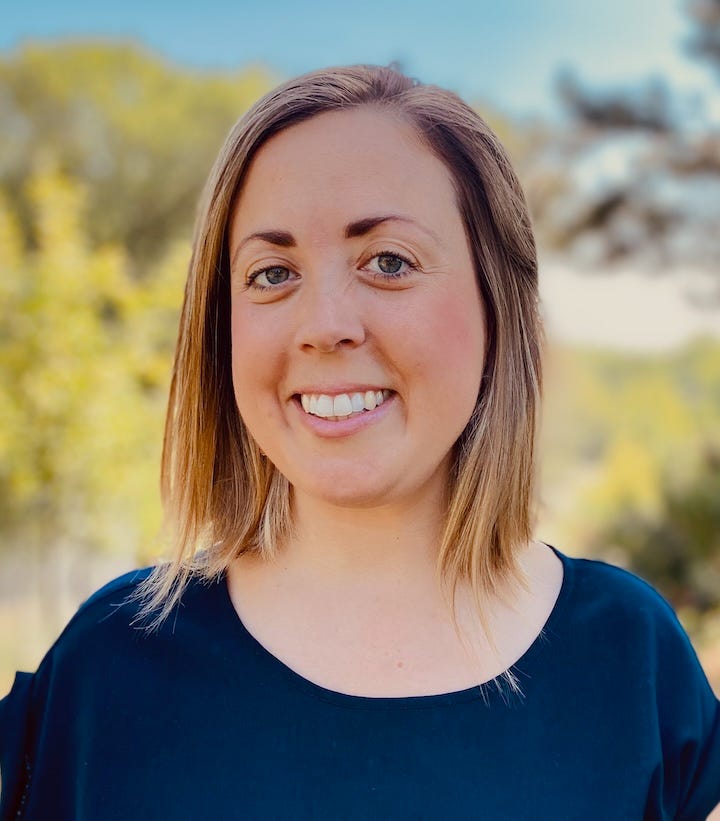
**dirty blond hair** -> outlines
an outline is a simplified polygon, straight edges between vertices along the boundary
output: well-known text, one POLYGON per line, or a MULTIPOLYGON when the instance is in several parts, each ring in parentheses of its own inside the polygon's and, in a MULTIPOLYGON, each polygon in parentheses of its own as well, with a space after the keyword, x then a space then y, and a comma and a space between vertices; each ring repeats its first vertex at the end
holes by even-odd
POLYGON ((158 566, 142 585, 143 612, 156 626, 170 613, 192 573, 211 578, 223 573, 236 556, 253 550, 266 558, 275 555, 292 529, 289 482, 262 453, 244 425, 235 402, 231 374, 229 216, 254 154, 276 133, 324 112, 372 106, 402 118, 450 172, 472 255, 487 322, 486 356, 479 394, 472 416, 454 447, 444 532, 438 552, 438 576, 454 597, 459 581, 467 580, 478 605, 510 582, 524 582, 517 555, 531 538, 536 430, 541 388, 541 327, 538 310, 536 250, 527 204, 507 154, 486 122, 454 93, 412 80, 393 68, 361 65, 315 71, 286 82, 258 101, 232 128, 210 174, 199 210, 182 311, 167 414, 162 461, 162 495, 173 553, 169 561, 158 566))

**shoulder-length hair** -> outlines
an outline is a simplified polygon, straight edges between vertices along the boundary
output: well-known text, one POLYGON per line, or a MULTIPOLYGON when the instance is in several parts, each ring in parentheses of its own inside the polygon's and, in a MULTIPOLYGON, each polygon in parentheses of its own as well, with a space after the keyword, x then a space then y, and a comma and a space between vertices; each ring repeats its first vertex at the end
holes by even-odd
POLYGON ((173 549, 172 560, 158 566, 142 587, 143 613, 159 624, 177 601, 192 573, 211 578, 223 573, 235 557, 251 550, 270 558, 281 546, 292 525, 289 483, 263 454, 244 426, 235 402, 231 378, 229 216, 254 154, 272 135, 319 114, 371 105, 404 119, 451 173, 487 317, 486 356, 478 398, 471 418, 454 447, 444 533, 438 549, 438 571, 445 590, 455 591, 460 580, 468 580, 478 605, 508 582, 524 582, 517 553, 531 539, 535 440, 541 388, 541 327, 538 308, 536 250, 526 200, 508 157, 495 134, 477 112, 451 92, 410 79, 393 68, 359 65, 319 70, 285 82, 257 102, 232 128, 210 174, 199 210, 180 323, 167 414, 162 461, 162 496, 173 549))

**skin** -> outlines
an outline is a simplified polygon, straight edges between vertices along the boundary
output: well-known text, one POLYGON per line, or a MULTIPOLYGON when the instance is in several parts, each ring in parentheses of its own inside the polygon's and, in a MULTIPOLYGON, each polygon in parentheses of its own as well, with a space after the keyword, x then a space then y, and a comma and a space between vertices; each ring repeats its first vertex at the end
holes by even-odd
POLYGON ((364 695, 412 695, 461 689, 499 674, 531 644, 546 619, 559 590, 561 569, 557 558, 543 545, 530 545, 523 560, 532 585, 513 611, 495 602, 490 614, 504 650, 493 659, 482 639, 472 607, 461 591, 459 618, 476 644, 472 662, 459 642, 436 581, 435 558, 440 538, 451 449, 470 417, 478 394, 486 347, 484 311, 449 171, 419 140, 409 125, 386 113, 369 107, 318 115, 271 138, 256 154, 231 216, 232 372, 238 410, 254 439, 293 486, 294 535, 272 563, 242 556, 227 573, 231 598, 243 622, 262 644, 302 675, 333 689, 364 695), (301 410, 298 392, 334 394, 373 387, 393 392, 381 407, 358 420, 320 421, 301 410), (366 220, 389 215, 403 217, 370 225, 366 220))
POLYGON ((449 175, 443 165, 419 143, 409 128, 375 111, 366 109, 323 115, 283 132, 262 148, 254 162, 232 220, 231 248, 236 250, 246 236, 268 228, 286 231, 296 239, 295 248, 283 248, 258 238, 238 248, 232 264, 232 322, 233 376, 238 407, 247 426, 266 454, 288 478, 298 494, 349 507, 401 504, 415 507, 436 496, 446 481, 449 451, 466 424, 477 398, 484 359, 485 321, 471 258, 449 175), (304 387, 333 394, 367 386, 393 389, 391 408, 375 423, 346 437, 325 437, 306 425, 307 418, 290 398, 304 387), (256 290, 246 284, 247 276, 265 266, 282 266, 288 279, 273 290, 256 290), (359 220, 386 214, 402 215, 413 222, 384 222, 360 236, 345 239, 345 226, 359 220), (377 253, 389 250, 411 259, 417 270, 402 262, 402 278, 381 277, 377 253))

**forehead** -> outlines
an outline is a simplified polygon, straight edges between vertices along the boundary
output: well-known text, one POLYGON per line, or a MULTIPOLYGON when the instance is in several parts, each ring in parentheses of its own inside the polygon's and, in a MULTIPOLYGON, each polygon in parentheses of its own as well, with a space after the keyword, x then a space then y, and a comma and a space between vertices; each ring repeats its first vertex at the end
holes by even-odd
POLYGON ((381 211, 403 213, 442 229, 459 220, 454 187, 449 170, 420 139, 412 126, 396 115, 367 106, 343 111, 325 112, 293 126, 274 136, 261 147, 253 159, 235 203, 231 227, 282 219, 292 221, 298 230, 336 221, 341 222, 381 211))

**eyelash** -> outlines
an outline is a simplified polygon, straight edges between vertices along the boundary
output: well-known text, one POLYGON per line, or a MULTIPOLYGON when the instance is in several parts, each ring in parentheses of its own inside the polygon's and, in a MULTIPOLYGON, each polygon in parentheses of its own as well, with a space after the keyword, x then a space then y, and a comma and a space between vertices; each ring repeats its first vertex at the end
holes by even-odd
POLYGON ((257 284, 256 279, 261 275, 277 268, 286 268, 286 266, 277 265, 274 265, 259 269, 251 273, 247 278, 245 285, 245 289, 252 289, 260 291, 272 290, 280 288, 283 283, 281 285, 277 286, 257 284))
MULTIPOLYGON (((418 266, 402 254, 394 251, 385 250, 373 254, 369 261, 385 256, 397 258, 405 263, 410 270, 402 273, 390 274, 385 274, 378 272, 371 272, 374 278, 382 280, 397 280, 409 275, 410 272, 416 270, 418 266)), ((245 287, 260 291, 273 290, 281 287, 282 284, 277 286, 257 284, 256 280, 260 275, 276 268, 286 268, 286 266, 272 265, 257 270, 253 272, 248 276, 245 287)))
POLYGON ((387 250, 376 253, 371 257, 371 260, 376 259, 383 256, 392 257, 399 259, 406 264, 409 269, 402 273, 388 274, 373 272, 374 278, 385 280, 394 280, 403 278, 409 275, 410 271, 416 271, 418 266, 402 254, 394 251, 387 250))

